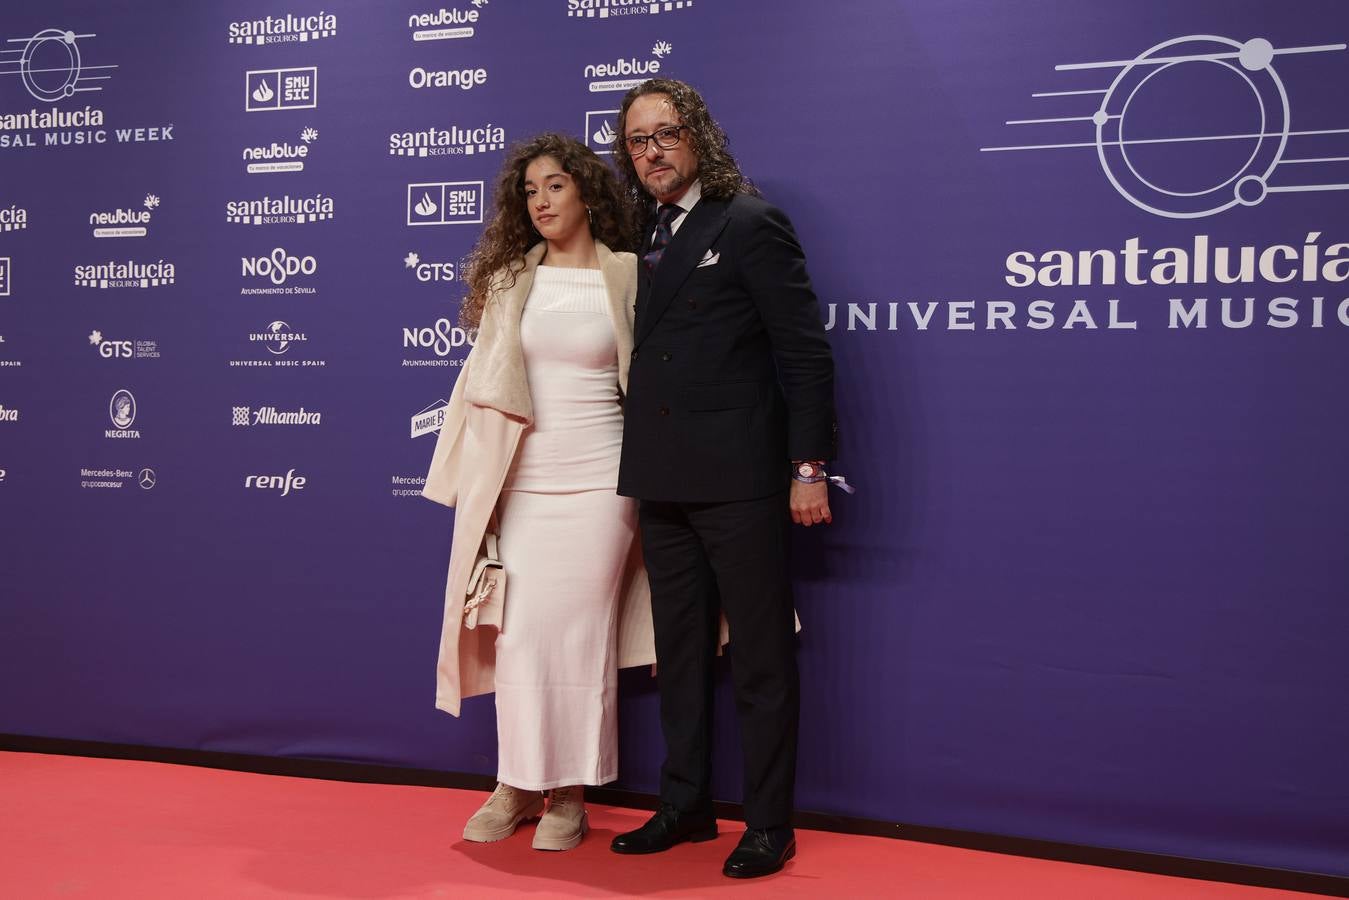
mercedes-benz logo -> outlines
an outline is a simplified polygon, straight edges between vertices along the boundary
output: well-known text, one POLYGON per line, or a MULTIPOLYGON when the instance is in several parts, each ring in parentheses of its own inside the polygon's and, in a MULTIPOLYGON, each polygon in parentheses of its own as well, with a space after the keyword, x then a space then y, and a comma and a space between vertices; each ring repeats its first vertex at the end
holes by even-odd
POLYGON ((149 490, 156 486, 157 478, 155 471, 149 468, 145 468, 140 471, 138 478, 138 482, 140 487, 145 490, 149 490))

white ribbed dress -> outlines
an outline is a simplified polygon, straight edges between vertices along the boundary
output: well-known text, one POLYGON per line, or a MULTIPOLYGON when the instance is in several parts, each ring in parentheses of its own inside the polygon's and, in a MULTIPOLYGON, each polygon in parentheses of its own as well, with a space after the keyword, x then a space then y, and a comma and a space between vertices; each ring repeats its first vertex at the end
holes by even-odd
POLYGON ((497 639, 495 687, 498 728, 498 781, 532 791, 576 784, 601 785, 617 778, 616 691, 616 630, 622 576, 636 530, 636 501, 615 494, 622 430, 615 337, 600 270, 539 266, 522 316, 521 339, 535 422, 524 434, 499 503, 501 554, 508 576, 502 631, 497 639))

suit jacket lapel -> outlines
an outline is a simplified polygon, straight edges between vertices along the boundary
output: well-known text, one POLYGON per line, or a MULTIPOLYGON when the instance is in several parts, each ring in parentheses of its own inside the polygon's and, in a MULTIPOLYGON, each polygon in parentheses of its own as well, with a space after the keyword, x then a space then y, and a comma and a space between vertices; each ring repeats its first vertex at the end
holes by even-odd
MULTIPOLYGON (((724 228, 728 218, 728 202, 703 199, 690 211, 667 247, 653 276, 645 276, 642 284, 644 300, 640 312, 635 344, 639 346, 665 311, 683 283, 724 228)), ((645 268, 645 262, 639 262, 639 266, 645 268)))

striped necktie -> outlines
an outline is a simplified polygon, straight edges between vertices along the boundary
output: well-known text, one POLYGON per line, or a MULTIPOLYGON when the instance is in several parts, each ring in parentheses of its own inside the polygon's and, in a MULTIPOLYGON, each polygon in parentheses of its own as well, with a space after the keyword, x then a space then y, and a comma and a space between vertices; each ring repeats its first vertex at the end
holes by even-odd
POLYGON ((659 207, 656 227, 650 248, 643 258, 649 272, 654 272, 665 250, 672 238, 672 225, 675 219, 683 212, 682 208, 674 204, 663 204, 659 207))

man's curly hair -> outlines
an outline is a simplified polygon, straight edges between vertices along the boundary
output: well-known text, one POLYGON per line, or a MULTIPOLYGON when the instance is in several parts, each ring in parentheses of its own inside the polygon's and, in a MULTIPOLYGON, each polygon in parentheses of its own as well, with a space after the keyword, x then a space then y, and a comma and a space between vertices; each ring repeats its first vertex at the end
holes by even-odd
POLYGON ((652 78, 627 91, 622 101, 612 148, 630 202, 639 210, 650 211, 651 198, 637 175, 633 160, 626 147, 626 119, 631 104, 640 97, 652 94, 663 94, 668 96, 683 125, 690 126, 682 140, 690 141, 698 159, 697 178, 701 179, 701 194, 709 199, 726 200, 739 193, 758 195, 758 191, 741 172, 729 149, 729 140, 725 132, 712 117, 703 98, 691 85, 674 79, 652 78))
POLYGON ((612 170, 587 146, 569 135, 546 133, 512 147, 495 183, 493 216, 465 262, 467 293, 460 307, 460 325, 469 330, 479 326, 484 307, 492 292, 511 288, 524 267, 524 253, 542 238, 531 222, 524 194, 525 169, 538 157, 551 156, 573 179, 591 213, 590 230, 593 237, 615 252, 635 250, 631 212, 612 170))

